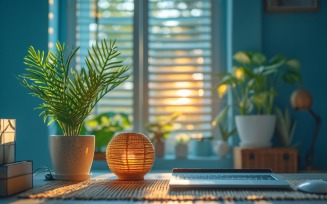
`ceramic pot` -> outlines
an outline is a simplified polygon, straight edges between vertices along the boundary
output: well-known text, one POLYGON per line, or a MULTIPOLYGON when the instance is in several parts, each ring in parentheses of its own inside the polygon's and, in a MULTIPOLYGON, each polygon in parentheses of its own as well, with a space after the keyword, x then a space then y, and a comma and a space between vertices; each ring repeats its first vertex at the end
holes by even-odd
POLYGON ((175 157, 179 159, 186 159, 187 157, 188 152, 188 148, 187 144, 177 144, 175 147, 175 157))
POLYGON ((200 140, 193 140, 192 143, 194 151, 195 156, 210 156, 212 152, 212 144, 211 140, 207 139, 204 139, 200 140))
POLYGON ((271 139, 272 139, 275 128, 276 122, 276 116, 274 115, 244 115, 235 117, 237 130, 240 140, 240 146, 243 147, 270 147, 271 145, 271 139))
POLYGON ((163 141, 159 140, 158 140, 154 142, 155 156, 158 157, 164 157, 165 153, 165 143, 163 141))
POLYGON ((67 136, 52 135, 50 138, 50 153, 53 171, 54 171, 54 178, 58 180, 85 180, 91 177, 90 169, 92 165, 94 154, 95 140, 95 136, 67 136))
POLYGON ((223 158, 228 154, 230 149, 230 145, 226 141, 222 140, 216 140, 214 144, 214 148, 213 148, 215 152, 219 157, 223 158))

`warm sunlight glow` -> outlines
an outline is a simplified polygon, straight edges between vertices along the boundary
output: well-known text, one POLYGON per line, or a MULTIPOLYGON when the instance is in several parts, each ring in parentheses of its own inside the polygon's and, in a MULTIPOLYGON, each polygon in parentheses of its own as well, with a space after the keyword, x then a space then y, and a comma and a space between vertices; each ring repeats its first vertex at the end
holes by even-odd
POLYGON ((186 105, 190 103, 190 99, 186 98, 179 98, 176 102, 176 104, 181 105, 186 105))
POLYGON ((87 155, 89 151, 89 148, 87 146, 85 153, 87 155))
POLYGON ((223 85, 220 85, 217 89, 218 96, 221 98, 226 94, 228 87, 229 86, 225 84, 221 84, 223 85))
POLYGON ((201 133, 194 133, 196 134, 192 134, 191 137, 193 139, 202 140, 203 138, 203 134, 201 133))
POLYGON ((203 64, 204 60, 204 58, 203 57, 199 57, 198 59, 197 57, 197 63, 202 64, 203 64))
POLYGON ((191 62, 190 58, 177 58, 173 61, 178 64, 183 64, 190 63, 191 62))
POLYGON ((184 97, 190 96, 191 92, 190 90, 182 89, 183 90, 178 90, 177 93, 177 95, 184 97))
POLYGON ((175 87, 180 88, 191 87, 191 84, 188 82, 178 82, 174 84, 177 86, 175 87))
POLYGON ((192 74, 193 79, 196 80, 203 80, 203 78, 204 78, 202 73, 196 73, 192 74))
POLYGON ((186 124, 186 129, 189 130, 194 130, 194 125, 192 124, 188 124, 187 126, 186 124))
POLYGON ((204 94, 204 90, 203 89, 199 89, 198 92, 198 96, 202 97, 204 94))

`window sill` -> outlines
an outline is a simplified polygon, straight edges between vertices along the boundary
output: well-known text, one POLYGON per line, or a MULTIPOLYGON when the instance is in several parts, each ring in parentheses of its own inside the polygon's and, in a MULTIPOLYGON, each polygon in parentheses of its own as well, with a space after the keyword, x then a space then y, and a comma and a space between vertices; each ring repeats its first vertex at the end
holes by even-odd
MULTIPOLYGON (((225 158, 218 158, 220 157, 214 155, 212 156, 195 156, 191 155, 186 159, 176 159, 174 155, 166 155, 165 157, 161 158, 155 158, 155 161, 152 169, 155 170, 170 170, 173 168, 233 168, 233 163, 232 158, 229 154, 229 156, 225 158)), ((105 160, 94 160, 93 162, 92 169, 95 170, 99 170, 108 169, 108 166, 105 160)))

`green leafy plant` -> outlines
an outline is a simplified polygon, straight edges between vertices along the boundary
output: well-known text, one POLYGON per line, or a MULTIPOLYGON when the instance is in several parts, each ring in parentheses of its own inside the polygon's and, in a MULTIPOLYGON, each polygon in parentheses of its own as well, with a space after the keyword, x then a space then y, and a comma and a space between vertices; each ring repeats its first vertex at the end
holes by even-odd
POLYGON ((74 136, 79 135, 84 121, 90 114, 93 108, 102 97, 123 82, 129 77, 128 70, 129 66, 123 66, 122 61, 115 59, 121 54, 117 49, 115 41, 106 42, 106 40, 102 40, 90 49, 85 60, 86 68, 82 67, 79 71, 71 67, 71 62, 79 48, 73 48, 68 54, 65 44, 56 43, 56 52, 49 51, 46 57, 44 51, 35 50, 31 45, 28 50, 28 54, 24 59, 24 64, 28 66, 26 73, 22 74, 17 77, 21 84, 31 91, 31 95, 44 101, 36 108, 42 111, 40 115, 44 115, 44 123, 49 118, 48 125, 56 121, 66 136, 74 136))
POLYGON ((190 137, 186 134, 185 133, 181 133, 181 134, 176 135, 175 140, 176 144, 179 145, 185 144, 185 145, 190 141, 190 137))
POLYGON ((123 131, 127 128, 131 127, 131 123, 127 114, 123 113, 107 112, 108 113, 103 113, 85 121, 82 126, 81 133, 83 135, 95 135, 95 151, 98 152, 104 152, 104 150, 108 144, 109 142, 117 132, 119 132, 123 131))
POLYGON ((174 123, 176 119, 180 116, 180 113, 173 113, 172 115, 166 116, 157 117, 155 121, 153 122, 149 122, 146 126, 147 130, 152 134, 151 140, 154 141, 161 141, 164 139, 169 137, 171 133, 175 128, 174 123))
POLYGON ((241 51, 236 53, 233 57, 237 63, 232 72, 227 72, 216 75, 220 80, 216 87, 220 97, 223 97, 227 92, 231 92, 236 104, 237 111, 242 115, 246 115, 251 113, 262 114, 272 114, 274 103, 275 98, 278 94, 278 90, 282 84, 283 81, 289 84, 292 84, 301 80, 300 73, 300 65, 299 61, 293 58, 285 57, 281 55, 277 55, 268 60, 264 54, 260 52, 247 52, 241 51))
POLYGON ((229 128, 228 123, 227 116, 230 109, 230 106, 225 106, 216 117, 212 123, 212 124, 214 127, 218 125, 219 131, 221 135, 223 141, 227 141, 229 137, 233 135, 236 131, 237 130, 235 126, 231 128, 229 128))
POLYGON ((297 122, 292 120, 289 109, 287 107, 285 110, 284 115, 281 110, 282 109, 276 108, 277 125, 277 129, 281 144, 285 147, 289 147, 293 145, 293 138, 297 124, 297 122))

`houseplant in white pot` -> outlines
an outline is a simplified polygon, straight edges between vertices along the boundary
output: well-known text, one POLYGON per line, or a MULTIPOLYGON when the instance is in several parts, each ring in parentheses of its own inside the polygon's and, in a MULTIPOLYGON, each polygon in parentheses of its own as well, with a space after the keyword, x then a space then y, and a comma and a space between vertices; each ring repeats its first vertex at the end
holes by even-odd
POLYGON ((275 127, 276 121, 276 117, 273 113, 274 102, 275 98, 278 94, 278 90, 283 83, 283 81, 290 84, 300 80, 300 64, 298 60, 278 55, 268 60, 264 54, 260 52, 249 52, 239 51, 234 56, 234 60, 239 64, 233 68, 233 72, 222 73, 218 75, 220 81, 217 85, 218 94, 222 97, 229 91, 232 93, 233 101, 236 105, 236 109, 239 115, 235 117, 237 130, 240 140, 240 145, 246 147, 266 147, 271 146, 271 140, 275 127))
POLYGON ((54 135, 50 137, 50 154, 55 178, 62 180, 83 180, 90 177, 90 169, 92 164, 94 152, 94 136, 79 136, 83 122, 90 114, 90 113, 99 100, 106 94, 123 82, 129 77, 128 73, 129 67, 122 65, 122 61, 116 59, 120 54, 114 41, 107 42, 104 40, 94 46, 89 50, 88 55, 85 60, 87 68, 83 67, 79 70, 72 68, 70 63, 75 56, 79 48, 74 48, 68 53, 65 44, 56 43, 56 52, 49 51, 46 57, 43 51, 36 50, 31 46, 28 50, 28 54, 24 59, 24 63, 27 67, 26 72, 18 76, 18 80, 27 88, 31 91, 31 95, 42 100, 42 103, 36 108, 42 111, 40 115, 44 115, 44 122, 49 121, 48 125, 55 121, 63 132, 62 136, 54 135))

